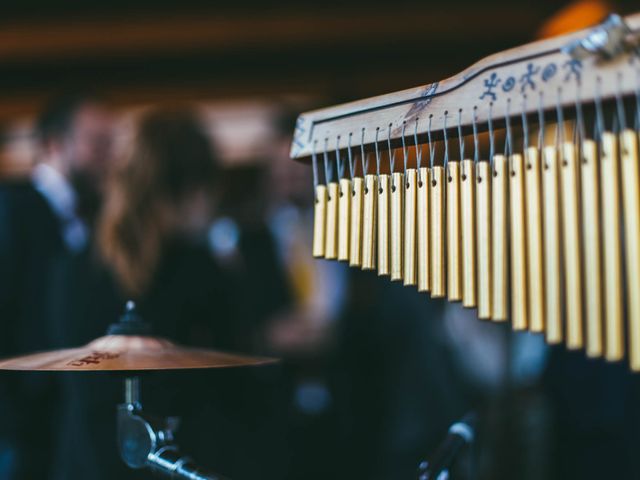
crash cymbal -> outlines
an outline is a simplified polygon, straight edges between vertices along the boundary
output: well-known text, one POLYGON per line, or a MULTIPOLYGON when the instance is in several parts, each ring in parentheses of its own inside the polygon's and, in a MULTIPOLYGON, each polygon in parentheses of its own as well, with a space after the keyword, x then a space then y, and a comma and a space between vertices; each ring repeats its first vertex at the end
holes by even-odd
POLYGON ((159 337, 133 335, 108 335, 95 340, 83 347, 44 352, 21 356, 0 361, 0 370, 39 371, 126 371, 202 369, 247 366, 268 364, 278 361, 271 358, 246 356, 204 349, 180 346, 159 337))

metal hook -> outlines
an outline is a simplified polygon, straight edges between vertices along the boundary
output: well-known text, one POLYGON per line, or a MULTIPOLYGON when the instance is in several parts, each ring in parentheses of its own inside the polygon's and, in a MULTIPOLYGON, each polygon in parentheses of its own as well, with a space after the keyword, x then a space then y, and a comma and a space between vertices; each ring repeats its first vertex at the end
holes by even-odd
POLYGON ((319 185, 318 176, 317 154, 316 151, 317 144, 317 140, 314 140, 314 142, 312 152, 312 164, 313 182, 314 190, 319 185))
POLYGON ((461 128, 462 120, 461 118, 462 114, 462 109, 458 109, 458 131, 459 147, 460 159, 461 161, 465 159, 465 147, 464 138, 462 134, 462 126, 461 128))
POLYGON ((594 101, 596 113, 596 134, 595 136, 599 139, 605 129, 604 117, 603 113, 601 97, 600 93, 601 77, 597 77, 596 81, 594 101))
POLYGON ((444 122, 443 129, 444 145, 445 151, 443 164, 445 171, 449 171, 447 170, 449 158, 448 140, 447 129, 447 119, 448 111, 444 111, 444 122))
POLYGON ((562 89, 560 86, 557 91, 556 108, 557 117, 556 140, 556 147, 564 143, 564 115, 563 111, 561 97, 562 93, 562 89))
POLYGON ((511 100, 509 97, 507 100, 507 105, 505 117, 506 133, 505 139, 504 154, 506 156, 510 156, 513 152, 511 131, 510 120, 510 110, 511 100))
POLYGON ((538 138, 538 148, 540 152, 544 147, 545 125, 545 117, 543 107, 543 94, 542 90, 539 94, 538 113, 538 121, 539 125, 538 138))
POLYGON ((389 170, 391 178, 391 182, 392 192, 396 187, 393 181, 393 175, 395 168, 395 152, 392 150, 390 136, 391 138, 391 128, 393 124, 389 123, 388 128, 388 134, 387 143, 388 147, 389 165, 389 170))
POLYGON ((403 121, 402 132, 402 143, 404 162, 404 173, 406 178, 407 165, 408 161, 408 154, 406 146, 405 133, 405 131, 406 121, 403 121))
POLYGON ((431 113, 429 117, 428 128, 428 141, 429 145, 430 161, 430 166, 432 170, 434 166, 435 146, 432 141, 431 131, 431 127, 432 119, 433 115, 431 113))
POLYGON ((489 162, 490 160, 491 169, 493 170, 495 150, 495 142, 493 126, 492 112, 493 108, 493 102, 490 102, 489 106, 488 125, 489 136, 490 148, 490 155, 489 162))
POLYGON ((360 147, 361 153, 361 160, 363 175, 364 176, 368 173, 369 161, 369 159, 367 155, 365 160, 364 140, 365 134, 365 129, 364 127, 362 128, 361 143, 360 147))
POLYGON ((325 180, 327 184, 331 182, 333 179, 333 174, 330 163, 329 163, 327 150, 328 144, 328 138, 325 138, 324 146, 323 157, 325 172, 325 180))
POLYGON ((477 106, 473 107, 472 125, 473 129, 474 145, 474 163, 478 164, 479 158, 479 142, 477 126, 477 106))
POLYGON ((348 158, 350 174, 351 179, 353 180, 354 176, 354 172, 355 168, 353 159, 351 143, 352 138, 352 134, 350 131, 348 138, 348 158))
POLYGON ((414 139, 414 145, 416 152, 416 160, 418 175, 418 180, 420 187, 422 184, 421 170, 422 162, 422 147, 418 143, 418 122, 419 118, 417 116, 415 120, 414 139))
POLYGON ((626 129, 626 113, 624 109, 624 106, 621 95, 621 89, 622 75, 619 71, 617 77, 618 83, 618 87, 616 91, 615 97, 616 101, 616 109, 617 111, 620 130, 622 131, 626 129))
POLYGON ((527 120, 526 105, 527 95, 523 93, 522 98, 522 110, 521 115, 523 130, 523 139, 524 151, 530 146, 529 133, 528 118, 527 120))
POLYGON ((376 127, 375 144, 376 166, 377 174, 379 178, 380 175, 380 155, 378 143, 379 127, 376 127))

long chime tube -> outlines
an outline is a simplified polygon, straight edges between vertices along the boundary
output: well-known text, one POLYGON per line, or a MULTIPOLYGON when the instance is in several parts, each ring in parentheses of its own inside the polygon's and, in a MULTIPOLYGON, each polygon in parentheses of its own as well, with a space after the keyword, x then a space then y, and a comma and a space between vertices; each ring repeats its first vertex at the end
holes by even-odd
POLYGON ((446 232, 447 242, 446 246, 447 264, 447 293, 449 301, 458 301, 462 299, 462 273, 461 250, 461 224, 460 201, 460 166, 459 162, 448 162, 446 174, 447 175, 446 188, 446 232))
POLYGON ((363 222, 364 196, 364 178, 360 177, 354 177, 352 181, 351 204, 350 242, 349 253, 349 266, 358 267, 362 266, 362 244, 363 222))
POLYGON ((491 272, 492 264, 491 256, 492 252, 491 229, 491 173, 490 162, 478 162, 476 176, 476 215, 477 237, 478 281, 477 283, 478 293, 477 299, 478 315, 480 319, 490 319, 492 315, 492 276, 491 272))
POLYGON ((339 219, 338 226, 338 261, 350 261, 349 249, 350 251, 351 203, 352 193, 351 180, 344 178, 340 180, 339 187, 339 198, 338 215, 339 219))
POLYGON ((495 155, 493 161, 492 192, 492 252, 491 256, 492 262, 492 321, 504 321, 508 319, 508 261, 509 255, 508 232, 508 183, 509 183, 507 158, 503 155, 495 155))
POLYGON ((404 243, 403 239, 404 229, 403 225, 404 219, 404 174, 396 172, 392 174, 391 189, 391 199, 390 220, 391 224, 390 239, 391 263, 390 268, 391 272, 390 277, 392 281, 401 281, 403 278, 403 271, 404 267, 403 258, 403 251, 404 243))
POLYGON ((558 152, 555 146, 548 146, 543 149, 542 180, 543 202, 543 214, 544 270, 545 296, 546 340, 549 344, 557 344, 563 341, 564 335, 562 320, 561 261, 560 233, 561 229, 559 211, 560 202, 558 152))
POLYGON ((377 229, 377 203, 378 195, 377 176, 372 174, 366 174, 365 179, 363 217, 362 246, 362 270, 375 270, 377 265, 377 249, 376 245, 377 229))
POLYGON ((326 220, 325 259, 336 259, 338 254, 338 210, 339 186, 337 182, 330 182, 328 185, 328 192, 326 220))
POLYGON ((542 223, 541 188, 540 153, 538 148, 532 146, 525 149, 525 184, 526 218, 527 280, 527 297, 529 308, 529 329, 533 332, 543 332, 545 328, 544 307, 544 295, 545 291, 544 284, 542 223))
POLYGON ((325 254, 325 245, 327 197, 327 187, 324 185, 317 185, 315 189, 314 214, 313 236, 312 253, 315 258, 322 258, 325 254))
POLYGON ((417 259, 418 291, 423 292, 427 292, 431 289, 430 274, 430 217, 430 207, 431 174, 430 169, 422 166, 419 170, 419 181, 417 191, 417 259))
POLYGON ((417 169, 408 169, 405 175, 404 196, 404 245, 403 252, 404 268, 403 275, 404 285, 409 286, 417 285, 416 237, 417 231, 417 206, 418 174, 417 169))
POLYGON ((435 298, 440 298, 446 296, 445 249, 445 224, 443 211, 445 207, 445 174, 444 167, 440 166, 434 166, 432 170, 430 204, 431 265, 431 296, 435 298))
POLYGON ((603 351, 602 306, 602 290, 601 247, 600 196, 598 152, 598 147, 596 142, 592 140, 583 140, 582 145, 581 183, 582 217, 583 254, 585 289, 588 293, 585 297, 586 343, 586 354, 590 357, 598 357, 602 355, 603 351))
POLYGON ((378 275, 382 276, 386 275, 390 275, 390 233, 389 229, 390 217, 390 193, 391 188, 390 181, 390 176, 386 174, 381 174, 378 178, 377 223, 377 253, 378 275))
POLYGON ((462 251, 462 276, 463 280, 462 297, 462 306, 469 308, 476 307, 477 302, 476 273, 476 226, 475 189, 476 185, 475 178, 475 165, 473 160, 462 160, 461 183, 461 203, 462 251))
POLYGON ((622 310, 622 278, 620 224, 620 211, 619 202, 620 196, 618 154, 618 136, 610 132, 604 132, 601 138, 602 146, 601 167, 603 236, 605 295, 605 358, 609 361, 618 361, 623 357, 624 351, 622 310))
POLYGON ((624 129, 620 135, 620 141, 622 152, 621 159, 624 220, 627 282, 627 303, 629 360, 631 369, 635 371, 640 371, 640 185, 638 145, 638 133, 630 129, 624 129))
POLYGON ((579 167, 575 145, 569 141, 562 145, 562 160, 560 168, 563 236, 564 249, 563 254, 564 262, 565 298, 567 329, 566 346, 570 349, 577 349, 582 348, 584 342, 583 337, 582 291, 581 244, 579 214, 579 167))
POLYGON ((511 264, 511 300, 512 326, 514 330, 525 330, 528 326, 527 270, 526 232, 525 211, 524 170, 524 160, 522 154, 513 154, 510 158, 509 206, 510 210, 511 254, 510 258, 511 264))

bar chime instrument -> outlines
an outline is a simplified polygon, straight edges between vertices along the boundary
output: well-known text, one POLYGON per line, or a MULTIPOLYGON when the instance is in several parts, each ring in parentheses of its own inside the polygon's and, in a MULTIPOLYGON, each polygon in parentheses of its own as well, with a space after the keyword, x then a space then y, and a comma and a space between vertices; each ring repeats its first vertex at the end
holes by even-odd
POLYGON ((390 279, 477 310, 479 318, 501 323, 510 319, 513 330, 543 333, 549 344, 565 343, 567 349, 585 349, 587 355, 617 362, 627 356, 632 371, 640 371, 640 176, 639 165, 640 79, 640 13, 624 18, 614 15, 595 28, 513 49, 488 57, 458 75, 438 83, 302 114, 298 120, 290 154, 295 159, 312 161, 315 189, 313 256, 347 262, 353 267, 376 271, 390 279))

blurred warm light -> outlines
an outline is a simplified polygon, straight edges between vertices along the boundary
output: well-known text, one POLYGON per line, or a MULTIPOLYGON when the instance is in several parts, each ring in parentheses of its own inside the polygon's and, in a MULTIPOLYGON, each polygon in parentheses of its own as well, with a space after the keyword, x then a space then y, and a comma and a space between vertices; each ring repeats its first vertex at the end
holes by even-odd
POLYGON ((544 38, 556 36, 582 29, 601 22, 607 15, 613 11, 612 7, 608 2, 600 0, 579 0, 566 6, 544 23, 538 33, 538 38, 544 38))

